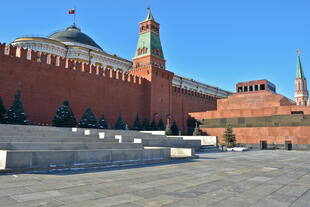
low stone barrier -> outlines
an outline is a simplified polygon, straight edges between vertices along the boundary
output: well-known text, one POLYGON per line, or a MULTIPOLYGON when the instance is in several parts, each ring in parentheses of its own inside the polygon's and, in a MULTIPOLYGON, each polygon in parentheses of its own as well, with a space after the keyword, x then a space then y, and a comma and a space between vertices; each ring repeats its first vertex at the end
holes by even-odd
POLYGON ((212 145, 217 147, 218 145, 218 140, 217 136, 168 136, 168 138, 182 138, 184 140, 200 140, 201 142, 202 147, 204 145, 212 145))
POLYGON ((139 131, 142 133, 148 133, 154 135, 165 135, 166 134, 165 131, 139 131))
POLYGON ((171 148, 170 151, 170 156, 173 158, 181 158, 190 157, 194 156, 195 152, 195 150, 191 148, 171 148))
POLYGON ((127 161, 131 161, 156 160, 160 159, 165 160, 170 158, 170 148, 162 148, 160 149, 115 149, 93 150, 56 150, 58 151, 50 150, 22 151, 0 150, 0 169, 14 169, 37 168, 62 167, 77 165, 88 164, 94 164, 127 161))

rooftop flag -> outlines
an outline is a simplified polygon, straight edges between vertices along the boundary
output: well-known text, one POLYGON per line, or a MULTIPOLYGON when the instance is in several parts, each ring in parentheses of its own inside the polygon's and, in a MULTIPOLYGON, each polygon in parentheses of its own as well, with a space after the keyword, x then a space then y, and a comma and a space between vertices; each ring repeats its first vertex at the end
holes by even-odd
POLYGON ((74 17, 73 26, 75 26, 75 20, 76 22, 75 18, 76 20, 76 15, 75 10, 77 9, 74 8, 72 9, 70 9, 68 13, 70 14, 74 14, 74 17))
POLYGON ((75 9, 70 9, 69 12, 69 14, 75 14, 75 9))

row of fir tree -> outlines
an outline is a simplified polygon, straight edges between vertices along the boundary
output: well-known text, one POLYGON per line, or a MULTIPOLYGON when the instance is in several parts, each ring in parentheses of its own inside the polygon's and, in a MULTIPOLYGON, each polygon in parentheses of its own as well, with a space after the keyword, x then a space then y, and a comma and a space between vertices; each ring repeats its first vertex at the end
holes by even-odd
MULTIPOLYGON (((65 100, 61 106, 57 110, 52 122, 53 126, 60 127, 74 127, 77 125, 82 128, 92 128, 107 129, 111 128, 109 123, 105 119, 103 113, 100 120, 98 122, 95 116, 90 107, 86 109, 79 123, 76 122, 75 116, 69 104, 69 101, 65 100)), ((21 100, 21 92, 18 88, 14 100, 10 108, 7 111, 0 96, 0 123, 5 124, 14 124, 27 125, 31 124, 29 120, 27 120, 27 116, 24 111, 23 104, 21 100)), ((173 123, 170 130, 170 124, 168 119, 166 129, 161 117, 157 125, 156 122, 153 118, 151 125, 146 117, 141 125, 138 112, 134 123, 133 130, 166 130, 168 135, 178 135, 179 131, 178 127, 175 121, 173 123)), ((128 125, 124 123, 122 118, 122 114, 120 113, 117 121, 113 129, 124 130, 128 129, 128 125)))

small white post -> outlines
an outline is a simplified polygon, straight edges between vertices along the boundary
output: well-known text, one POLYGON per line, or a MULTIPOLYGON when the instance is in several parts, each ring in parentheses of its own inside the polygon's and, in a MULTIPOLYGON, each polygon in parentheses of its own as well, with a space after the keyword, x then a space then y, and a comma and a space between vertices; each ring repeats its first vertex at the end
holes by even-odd
POLYGON ((118 139, 120 144, 121 142, 122 144, 122 135, 115 135, 115 139, 118 139))
POLYGON ((106 133, 102 132, 97 133, 99 134, 99 139, 104 139, 105 138, 105 134, 106 133))
POLYGON ((90 135, 90 130, 84 130, 84 135, 88 135, 86 136, 90 135))
POLYGON ((142 143, 142 139, 138 138, 134 138, 134 143, 142 143))

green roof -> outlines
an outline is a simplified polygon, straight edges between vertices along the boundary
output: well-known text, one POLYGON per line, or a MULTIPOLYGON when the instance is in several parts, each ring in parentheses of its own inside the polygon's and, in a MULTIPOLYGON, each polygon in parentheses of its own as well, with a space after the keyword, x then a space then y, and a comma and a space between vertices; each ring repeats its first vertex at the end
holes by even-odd
POLYGON ((102 48, 91 38, 87 35, 81 32, 80 29, 74 26, 70 26, 72 27, 69 27, 65 30, 58 32, 56 32, 54 33, 47 38, 51 39, 56 40, 60 42, 70 42, 79 43, 87 45, 92 46, 100 50, 102 50, 102 48))
POLYGON ((298 54, 297 72, 296 70, 296 79, 304 79, 305 78, 304 73, 302 68, 301 59, 300 61, 300 57, 298 54))
MULTIPOLYGON (((135 58, 138 57, 146 55, 153 55, 160 58, 164 59, 164 55, 163 52, 159 35, 153 32, 149 31, 150 32, 143 33, 139 35, 139 38, 136 51, 135 54, 135 58), (143 53, 143 52, 139 55, 139 49, 141 49, 143 51, 143 48, 147 48, 146 52, 143 53)), ((150 9, 148 7, 148 14, 145 21, 151 20, 155 22, 154 17, 153 17, 150 9)))
POLYGON ((158 57, 164 59, 164 57, 160 39, 159 35, 156 34, 152 32, 148 32, 139 35, 139 38, 135 55, 135 58, 140 56, 149 55, 153 55, 158 57), (146 53, 139 54, 138 52, 140 48, 142 51, 145 46, 147 49, 146 53), (154 48, 157 48, 155 49, 160 50, 160 53, 156 53, 154 52, 154 48))
POLYGON ((153 16, 152 15, 150 8, 148 8, 148 14, 145 20, 146 21, 151 20, 155 21, 153 16))

